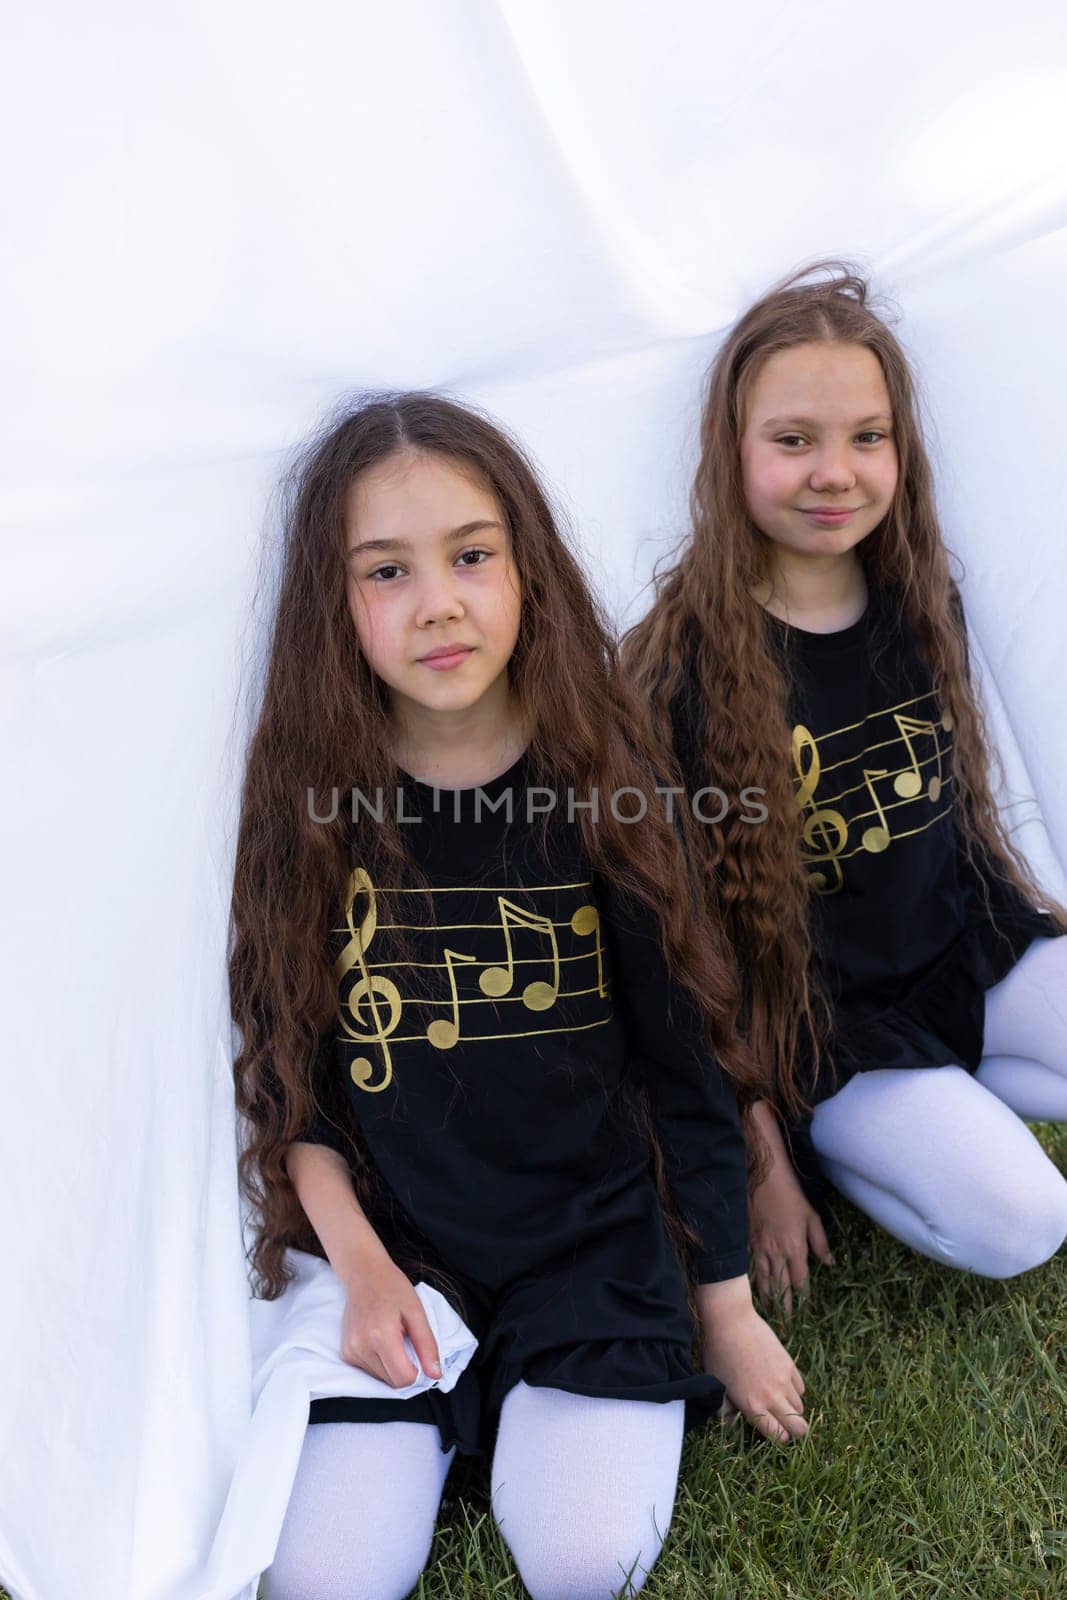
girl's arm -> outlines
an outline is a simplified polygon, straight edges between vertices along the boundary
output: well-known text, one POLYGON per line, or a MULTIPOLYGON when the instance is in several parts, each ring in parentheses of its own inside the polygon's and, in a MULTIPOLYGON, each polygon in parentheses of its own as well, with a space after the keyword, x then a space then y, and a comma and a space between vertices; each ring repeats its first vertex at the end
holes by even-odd
POLYGON ((301 1205, 323 1247, 336 1275, 346 1287, 356 1282, 367 1265, 388 1254, 357 1199, 348 1163, 339 1151, 323 1143, 298 1140, 290 1146, 286 1156, 286 1168, 301 1205))
POLYGON ((424 1371, 435 1377, 441 1375, 436 1344, 424 1310, 410 1280, 393 1262, 357 1198, 347 1155, 348 1142, 333 1074, 336 1070, 333 1031, 320 1034, 309 1068, 315 1106, 309 1126, 286 1150, 286 1168, 301 1205, 347 1295, 339 1349, 343 1359, 396 1387, 409 1385, 418 1374, 403 1342, 406 1333, 424 1371))
POLYGON ((406 1333, 423 1370, 433 1378, 441 1375, 437 1346, 425 1312, 409 1278, 395 1265, 358 1202, 347 1161, 339 1151, 326 1145, 298 1140, 289 1147, 285 1164, 299 1201, 346 1293, 346 1305, 341 1327, 341 1358, 397 1388, 412 1383, 419 1374, 403 1343, 406 1333))
POLYGON ((786 1316, 792 1316, 794 1291, 805 1292, 808 1286, 808 1251, 826 1266, 834 1263, 821 1219, 807 1199, 797 1177, 772 1107, 765 1101, 756 1102, 749 1113, 756 1134, 765 1147, 768 1157, 766 1176, 749 1196, 751 1250, 758 1294, 766 1306, 779 1296, 786 1316))
POLYGON ((350 1144, 340 1118, 335 1082, 336 1066, 333 1031, 321 1032, 307 1067, 313 1104, 309 1123, 285 1151, 285 1164, 289 1179, 337 1277, 348 1287, 356 1281, 367 1262, 386 1252, 357 1198, 347 1152, 350 1144))
POLYGON ((645 1085, 671 1195, 700 1242, 693 1263, 698 1283, 719 1282, 748 1273, 747 1159, 741 1121, 732 1084, 704 1041, 701 1021, 689 993, 671 980, 648 912, 635 907, 602 878, 595 886, 612 963, 614 997, 625 1024, 630 1064, 645 1085))
POLYGON ((803 1416, 804 1378, 771 1328, 754 1309, 748 1275, 697 1287, 696 1295, 701 1324, 704 1369, 715 1374, 725 1386, 729 1403, 744 1414, 763 1436, 782 1441, 805 1436, 809 1427, 803 1416))
POLYGON ((347 1152, 349 1145, 337 1096, 335 1046, 332 1030, 320 1033, 308 1069, 313 1102, 311 1119, 297 1139, 290 1144, 285 1155, 286 1170, 303 1208, 337 1276, 347 1287, 355 1282, 368 1263, 387 1253, 357 1198, 347 1152))
POLYGON ((787 1351, 753 1307, 749 1282, 747 1168, 744 1135, 731 1082, 705 1044, 697 1010, 687 992, 671 981, 657 941, 647 933, 648 915, 622 903, 610 884, 598 885, 598 898, 605 910, 618 1000, 626 1018, 632 1062, 643 1078, 672 1196, 700 1243, 694 1261, 705 1367, 721 1380, 732 1403, 768 1438, 801 1437, 808 1429, 803 1417, 803 1380, 787 1351))

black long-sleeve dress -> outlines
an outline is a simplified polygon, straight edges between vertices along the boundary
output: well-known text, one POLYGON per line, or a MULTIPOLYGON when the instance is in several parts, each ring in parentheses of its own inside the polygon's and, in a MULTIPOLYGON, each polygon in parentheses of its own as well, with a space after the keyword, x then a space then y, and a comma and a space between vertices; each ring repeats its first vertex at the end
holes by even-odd
POLYGON ((675 1203, 701 1241, 694 1268, 701 1283, 745 1274, 748 1260, 745 1158, 730 1082, 702 1043, 694 1006, 669 978, 649 920, 604 880, 594 880, 564 794, 541 828, 546 791, 532 787, 525 757, 479 790, 441 790, 408 779, 400 795, 402 832, 429 888, 374 885, 355 857, 349 895, 332 938, 339 999, 336 1029, 322 1038, 316 1068, 323 1107, 345 1105, 342 1115, 320 1115, 301 1138, 331 1145, 352 1159, 343 1125, 352 1117, 367 1163, 370 1219, 395 1260, 448 1292, 481 1342, 475 1360, 452 1392, 378 1403, 338 1397, 313 1401, 310 1421, 423 1417, 439 1424, 443 1445, 484 1452, 505 1393, 517 1381, 592 1395, 658 1401, 685 1398, 689 1423, 704 1419, 721 1404, 722 1386, 693 1365, 693 1329, 682 1270, 665 1228, 645 1133, 629 1087, 642 1076, 675 1203))
MULTIPOLYGON (((813 1105, 835 1092, 858 1070, 960 1065, 973 1072, 982 1060, 985 992, 1008 973, 1035 938, 1058 933, 1050 917, 1034 908, 984 859, 969 861, 954 820, 953 731, 914 637, 891 604, 871 585, 867 608, 855 624, 828 635, 801 630, 766 613, 767 636, 791 683, 792 756, 797 799, 805 815, 803 854, 810 882, 813 941, 833 1011, 833 1034, 817 1081, 803 1084, 813 1105)), ((688 781, 693 786, 717 782, 706 761, 706 716, 693 675, 672 708, 673 738, 688 781)), ((794 1158, 809 1195, 822 1206, 825 1199, 806 1116, 791 1128, 794 1158)))

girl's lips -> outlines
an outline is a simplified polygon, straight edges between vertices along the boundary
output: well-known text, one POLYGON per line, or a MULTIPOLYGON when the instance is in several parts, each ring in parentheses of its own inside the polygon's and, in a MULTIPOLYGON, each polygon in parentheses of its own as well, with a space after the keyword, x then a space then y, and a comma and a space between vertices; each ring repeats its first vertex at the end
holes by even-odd
POLYGON ((803 513, 814 521, 831 525, 835 525, 843 522, 853 515, 858 508, 850 508, 837 510, 821 509, 810 509, 800 508, 803 513))
POLYGON ((460 647, 447 653, 422 658, 421 664, 435 670, 446 670, 457 666, 467 659, 473 652, 473 647, 460 647))

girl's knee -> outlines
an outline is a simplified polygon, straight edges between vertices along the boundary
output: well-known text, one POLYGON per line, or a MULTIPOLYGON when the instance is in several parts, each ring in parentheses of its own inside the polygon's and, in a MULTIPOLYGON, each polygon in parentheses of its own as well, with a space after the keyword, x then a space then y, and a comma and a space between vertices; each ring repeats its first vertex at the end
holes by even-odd
POLYGON ((684 1420, 684 1404, 603 1399, 518 1384, 505 1399, 493 1467, 492 1498, 494 1516, 532 1600, 607 1600, 639 1594, 658 1555, 673 1513, 684 1420))
POLYGON ((397 1552, 392 1559, 385 1562, 372 1556, 365 1564, 358 1559, 329 1570, 320 1565, 295 1567, 289 1562, 277 1562, 267 1571, 263 1592, 264 1600, 405 1600, 416 1587, 429 1557, 430 1540, 421 1548, 422 1541, 416 1539, 420 1549, 397 1552))
POLYGON ((1042 1265, 1057 1253, 1067 1236, 1067 1180, 1049 1163, 1047 1172, 998 1193, 994 1191, 973 1225, 945 1231, 947 1237, 955 1232, 955 1242, 946 1246, 957 1265, 987 1278, 1008 1279, 1042 1265))
POLYGON ((441 1454, 437 1429, 424 1424, 403 1422, 363 1423, 332 1422, 309 1426, 272 1565, 266 1574, 265 1600, 403 1600, 415 1588, 429 1556, 438 1504, 453 1454, 441 1454))
POLYGON ((553 1537, 552 1529, 544 1529, 540 1537, 519 1553, 512 1550, 522 1581, 532 1600, 611 1600, 617 1596, 626 1600, 641 1592, 661 1547, 659 1540, 651 1550, 636 1531, 633 1543, 604 1544, 593 1529, 588 1529, 589 1539, 564 1545, 553 1537), (634 1552, 625 1560, 619 1557, 620 1548, 634 1552))

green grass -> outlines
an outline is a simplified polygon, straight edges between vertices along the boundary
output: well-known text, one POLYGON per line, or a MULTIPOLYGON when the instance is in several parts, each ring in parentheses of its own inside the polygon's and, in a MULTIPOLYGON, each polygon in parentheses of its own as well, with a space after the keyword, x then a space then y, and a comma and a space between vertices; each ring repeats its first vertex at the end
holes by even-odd
MULTIPOLYGON (((642 1593, 650 1600, 1015 1600, 1067 1600, 1067 1372, 1061 1354, 1067 1335, 1067 1248, 1051 1263, 1010 1282, 991 1281, 939 1267, 898 1245, 842 1201, 836 1267, 819 1271, 810 1303, 779 1329, 805 1376, 810 1435, 800 1445, 771 1445, 746 1427, 711 1427, 687 1439, 675 1516, 664 1550, 642 1593)), ((429 1567, 416 1593, 420 1600, 520 1600, 525 1593, 489 1516, 485 1467, 450 1483, 429 1567)), ((1067 1172, 1067 1127, 1037 1129, 1047 1149, 1067 1172)))
MULTIPOLYGON (((1067 1334, 1067 1248, 1053 1262, 1013 1281, 989 1281, 938 1267, 898 1245, 841 1202, 836 1268, 819 1271, 811 1300, 788 1324, 778 1323, 806 1378, 809 1437, 786 1447, 761 1441, 748 1427, 712 1427, 687 1439, 675 1517, 663 1552, 643 1592, 649 1600, 964 1600, 1067 1600, 1067 1377, 1062 1352, 1067 1334)), ((450 1480, 429 1567, 415 1593, 422 1600, 522 1600, 524 1592, 489 1515, 487 1469, 463 1463, 450 1480)), ((1037 1129, 1046 1148, 1067 1172, 1067 1127, 1037 1129)))

